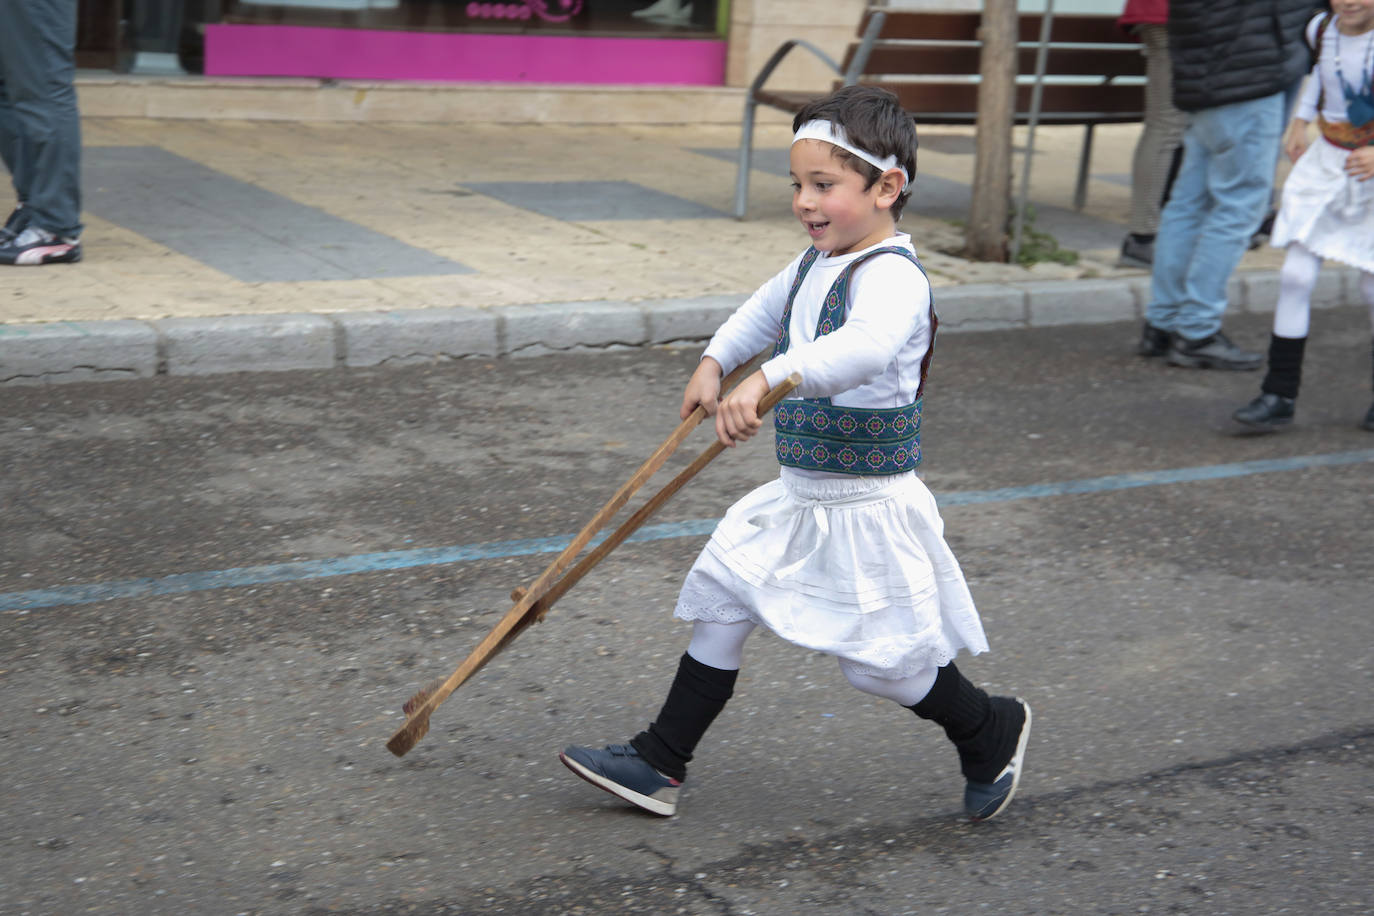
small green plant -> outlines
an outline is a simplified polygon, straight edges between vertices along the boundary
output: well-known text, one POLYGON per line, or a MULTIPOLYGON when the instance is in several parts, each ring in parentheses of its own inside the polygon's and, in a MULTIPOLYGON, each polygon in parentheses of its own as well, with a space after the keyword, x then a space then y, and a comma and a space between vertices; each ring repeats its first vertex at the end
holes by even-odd
MULTIPOLYGON (((1035 227, 1036 208, 1028 204, 1022 226, 1021 246, 1015 257, 1015 263, 1028 267, 1044 260, 1069 265, 1078 263, 1079 255, 1075 250, 1061 248, 1054 236, 1035 227)), ((1009 219, 1008 234, 1014 237, 1015 213, 1013 212, 1009 219)))

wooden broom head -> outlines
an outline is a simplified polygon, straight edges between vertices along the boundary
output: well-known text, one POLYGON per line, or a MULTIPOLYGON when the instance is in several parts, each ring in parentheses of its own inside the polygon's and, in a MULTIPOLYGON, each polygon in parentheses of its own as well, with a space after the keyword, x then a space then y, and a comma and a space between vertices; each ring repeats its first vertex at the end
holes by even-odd
POLYGON ((398 757, 402 756, 414 747, 429 731, 429 722, 433 707, 425 708, 427 703, 446 683, 446 678, 438 678, 424 686, 403 705, 403 711, 409 718, 387 743, 387 748, 398 757))
POLYGON ((406 722, 389 740, 386 745, 388 750, 398 757, 402 757, 412 749, 428 733, 430 716, 428 711, 424 711, 406 722))

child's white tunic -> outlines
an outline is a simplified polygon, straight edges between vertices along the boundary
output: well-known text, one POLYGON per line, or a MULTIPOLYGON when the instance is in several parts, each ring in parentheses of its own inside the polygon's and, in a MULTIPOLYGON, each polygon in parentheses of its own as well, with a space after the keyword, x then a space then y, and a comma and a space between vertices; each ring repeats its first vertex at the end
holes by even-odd
MULTIPOLYGON (((1374 179, 1359 181, 1343 171, 1350 151, 1317 137, 1295 164, 1284 184, 1280 209, 1271 234, 1271 246, 1284 247, 1296 241, 1322 258, 1335 260, 1374 273, 1374 179)), ((1320 95, 1323 117, 1330 122, 1345 122, 1345 101, 1336 70, 1336 55, 1339 48, 1342 71, 1348 79, 1364 70, 1374 32, 1356 37, 1335 35, 1336 21, 1332 18, 1322 38, 1321 55, 1300 98, 1294 116, 1310 122, 1315 119, 1320 95)), ((1308 27, 1309 42, 1315 41, 1316 19, 1308 27)))
MULTIPOLYGON (((914 472, 882 477, 857 477, 782 467, 779 478, 752 491, 728 510, 685 579, 674 614, 681 619, 728 623, 751 620, 791 642, 847 660, 859 673, 897 679, 951 661, 962 648, 976 654, 988 649, 983 629, 960 567, 943 537, 943 522, 930 492, 914 472)), ((887 408, 911 405, 920 384, 920 364, 931 342, 929 281, 913 263, 898 255, 878 255, 857 269, 851 287, 850 311, 842 327, 818 339, 814 336, 824 297, 840 272, 863 251, 833 258, 822 254, 809 269, 793 303, 789 352, 763 364, 770 386, 797 370, 804 378, 797 397, 829 397, 836 406, 887 408)), ((728 372, 774 342, 801 256, 763 286, 718 330, 705 351, 728 372)), ((909 235, 899 234, 873 247, 896 245, 911 249, 909 235)))

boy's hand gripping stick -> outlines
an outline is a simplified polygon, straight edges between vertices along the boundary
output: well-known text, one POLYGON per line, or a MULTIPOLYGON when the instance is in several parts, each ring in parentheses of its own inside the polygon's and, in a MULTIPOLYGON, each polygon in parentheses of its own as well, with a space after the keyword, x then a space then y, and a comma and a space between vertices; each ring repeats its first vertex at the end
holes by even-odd
MULTIPOLYGON (((674 431, 581 530, 527 589, 517 589, 511 594, 515 603, 452 674, 421 689, 402 707, 408 718, 387 743, 387 748, 398 757, 407 753, 428 733, 430 715, 454 691, 532 623, 544 618, 552 604, 651 516, 661 506, 726 447, 715 440, 696 459, 651 498, 564 577, 558 577, 604 525, 662 465, 706 414, 700 405, 674 431)), ((802 382, 796 372, 770 390, 760 402, 758 413, 763 416, 802 382)), ((739 367, 722 381, 724 391, 754 368, 749 364, 739 367)))

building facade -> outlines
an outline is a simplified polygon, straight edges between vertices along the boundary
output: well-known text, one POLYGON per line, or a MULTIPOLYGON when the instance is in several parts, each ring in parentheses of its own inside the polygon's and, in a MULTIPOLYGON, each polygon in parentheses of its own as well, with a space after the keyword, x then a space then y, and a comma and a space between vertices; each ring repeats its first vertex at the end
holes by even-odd
MULTIPOLYGON (((89 73, 204 77, 216 86, 205 97, 229 98, 229 85, 250 77, 261 86, 273 80, 390 87, 394 94, 417 86, 458 85, 490 93, 524 88, 523 100, 550 115, 573 91, 657 88, 697 94, 698 113, 706 120, 737 117, 734 100, 783 41, 802 38, 839 60, 853 37, 868 0, 79 0, 78 65, 89 73), (561 89, 560 101, 540 102, 530 91, 561 89)), ((834 74, 812 55, 799 51, 790 54, 768 82, 771 88, 824 89, 834 74)), ((97 77, 99 111, 108 114, 152 114, 185 104, 164 96, 154 102, 140 101, 138 85, 115 86, 97 77)), ((1055 13, 1118 13, 1120 0, 1056 0, 1055 13)), ((891 7, 977 11, 982 0, 890 0, 891 7)), ((1042 12, 1045 0, 1021 0, 1022 12, 1042 12)), ((588 106, 566 114, 584 119, 599 103, 588 100, 588 106)), ((515 97, 508 94, 488 111, 496 112, 515 97)), ((250 110, 230 106, 240 116, 253 116, 250 110)), ((413 106, 418 98, 412 91, 404 104, 413 106)))

